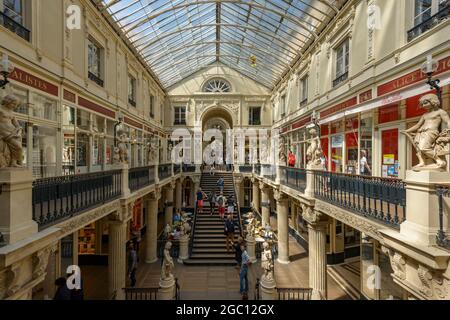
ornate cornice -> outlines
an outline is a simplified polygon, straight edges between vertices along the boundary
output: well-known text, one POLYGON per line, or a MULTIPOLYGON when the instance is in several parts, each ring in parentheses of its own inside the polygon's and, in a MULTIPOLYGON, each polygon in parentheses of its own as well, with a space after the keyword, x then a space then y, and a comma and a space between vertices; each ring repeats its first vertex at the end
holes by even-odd
POLYGON ((363 217, 361 217, 348 211, 323 202, 319 200, 316 200, 315 209, 317 211, 319 211, 356 229, 366 234, 375 239, 380 241, 383 238, 379 231, 386 228, 385 226, 378 225, 374 223, 363 217))

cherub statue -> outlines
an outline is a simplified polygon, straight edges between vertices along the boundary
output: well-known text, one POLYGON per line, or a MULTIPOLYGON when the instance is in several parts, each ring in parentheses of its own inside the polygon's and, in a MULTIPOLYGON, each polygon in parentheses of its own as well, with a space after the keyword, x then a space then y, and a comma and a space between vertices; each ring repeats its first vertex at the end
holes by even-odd
POLYGON ((7 95, 2 100, 0 106, 0 168, 7 167, 21 167, 23 155, 22 154, 22 129, 14 115, 14 111, 20 104, 19 100, 14 95, 7 95))
POLYGON ((163 260, 161 272, 161 280, 172 280, 173 276, 172 272, 174 267, 174 263, 172 258, 170 254, 171 246, 172 248, 172 244, 169 240, 165 245, 163 256, 163 260))
POLYGON ((311 138, 310 144, 308 148, 306 153, 308 161, 308 165, 311 166, 320 166, 321 164, 321 157, 323 152, 322 151, 320 139, 315 128, 311 128, 309 131, 311 138))
POLYGON ((117 145, 114 150, 114 159, 116 163, 128 163, 128 151, 127 144, 129 140, 126 133, 125 129, 121 124, 117 129, 117 134, 118 136, 117 141, 117 145))
POLYGON ((450 133, 450 118, 447 112, 440 108, 440 102, 437 94, 426 94, 419 101, 422 108, 426 109, 428 112, 423 115, 415 126, 400 132, 406 135, 416 150, 419 164, 412 168, 415 171, 425 171, 430 170, 445 171, 447 163, 445 158, 450 152, 446 147, 450 140, 449 131, 450 133), (447 129, 441 130, 443 122, 447 125, 447 129))
POLYGON ((268 242, 264 242, 263 245, 263 252, 261 256, 261 266, 264 271, 262 278, 267 281, 273 281, 274 279, 274 275, 273 273, 274 269, 274 265, 273 260, 272 251, 271 247, 268 242))

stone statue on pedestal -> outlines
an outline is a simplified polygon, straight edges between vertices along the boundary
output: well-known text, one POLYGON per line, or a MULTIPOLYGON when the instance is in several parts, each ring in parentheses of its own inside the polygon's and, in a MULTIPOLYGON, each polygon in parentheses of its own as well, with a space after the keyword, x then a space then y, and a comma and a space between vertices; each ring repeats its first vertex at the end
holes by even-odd
POLYGON ((129 140, 126 132, 124 127, 120 124, 117 129, 117 134, 118 136, 117 141, 117 145, 114 149, 114 159, 115 163, 128 163, 128 151, 127 144, 129 140))
POLYGON ((314 166, 316 167, 321 166, 321 157, 323 152, 322 151, 321 145, 320 138, 318 135, 316 128, 312 128, 308 131, 311 135, 311 141, 306 153, 308 161, 308 166, 314 166))
POLYGON ((261 266, 264 272, 262 278, 263 281, 270 282, 274 280, 274 265, 271 246, 270 246, 268 242, 264 242, 263 245, 263 252, 261 256, 261 266))
POLYGON ((161 280, 172 280, 174 277, 172 272, 174 267, 174 263, 172 258, 170 254, 171 246, 172 248, 172 244, 169 240, 165 245, 163 256, 163 262, 161 272, 161 280))
POLYGON ((14 111, 20 104, 19 100, 14 95, 7 95, 2 100, 0 106, 0 168, 9 167, 22 167, 22 129, 14 115, 14 111))
POLYGON ((248 216, 247 232, 247 238, 254 238, 256 222, 256 220, 253 215, 254 214, 250 212, 248 216))
POLYGON ((450 152, 446 147, 450 140, 449 131, 450 133, 450 118, 447 112, 440 108, 440 101, 436 94, 426 94, 420 100, 420 106, 428 111, 424 114, 416 125, 408 129, 400 132, 406 135, 415 148, 420 163, 411 169, 415 171, 445 171, 447 163, 445 158, 450 152), (444 122, 448 127, 443 130, 441 129, 444 122))

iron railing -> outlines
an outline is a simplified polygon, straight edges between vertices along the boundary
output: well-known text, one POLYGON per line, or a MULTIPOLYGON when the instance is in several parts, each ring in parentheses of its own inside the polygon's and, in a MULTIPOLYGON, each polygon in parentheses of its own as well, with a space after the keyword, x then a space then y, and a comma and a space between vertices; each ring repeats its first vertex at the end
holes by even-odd
POLYGON ((239 168, 239 172, 244 173, 251 173, 253 169, 252 166, 253 165, 240 165, 239 168))
POLYGON ((22 38, 29 42, 30 40, 30 31, 22 25, 6 15, 5 13, 1 12, 0 13, 0 25, 4 27, 22 38))
POLYGON ((262 165, 261 176, 265 177, 270 180, 275 181, 276 179, 276 175, 277 167, 274 165, 266 164, 264 164, 262 165))
POLYGON ((348 71, 346 71, 346 72, 341 75, 340 75, 334 80, 333 81, 333 87, 337 86, 338 85, 348 79, 348 71))
POLYGON ((181 165, 177 164, 173 164, 173 171, 174 175, 181 173, 181 165))
POLYGON ((104 81, 99 77, 91 72, 88 72, 88 78, 94 82, 98 85, 102 87, 103 87, 104 83, 104 81))
POLYGON ((133 168, 129 170, 129 187, 131 192, 133 192, 140 189, 150 185, 155 182, 154 175, 154 170, 149 170, 155 167, 153 166, 149 166, 145 167, 133 168))
POLYGON ((127 288, 123 288, 125 295, 125 300, 158 300, 158 295, 159 287, 136 288, 132 287, 132 288, 128 287, 127 288))
POLYGON ((73 216, 86 210, 113 200, 121 196, 122 192, 122 170, 115 170, 98 173, 93 173, 70 176, 63 176, 59 177, 38 179, 33 182, 32 199, 32 203, 33 219, 37 222, 40 229, 41 230, 59 221, 73 216))
POLYGON ((436 186, 436 192, 438 196, 438 203, 439 225, 439 229, 436 237, 436 241, 437 245, 450 249, 450 239, 448 239, 446 233, 445 234, 444 221, 444 197, 450 197, 450 186, 436 186))
POLYGON ((321 171, 313 171, 314 179, 314 191, 315 197, 367 217, 375 219, 392 227, 399 228, 400 224, 406 219, 406 193, 405 184, 402 180, 395 179, 344 174, 321 171))
POLYGON ((304 193, 304 192, 306 188, 306 171, 305 169, 301 169, 288 167, 281 167, 280 172, 281 172, 280 183, 304 193))
POLYGON ((261 300, 260 289, 260 279, 258 278, 257 277, 255 287, 254 300, 261 300))
POLYGON ((183 169, 182 167, 183 172, 195 172, 196 170, 196 165, 190 164, 183 164, 183 169))
POLYGON ((163 180, 171 176, 172 166, 172 164, 162 164, 158 165, 158 174, 159 180, 163 180))
POLYGON ((311 300, 312 293, 313 289, 311 288, 276 288, 277 292, 278 300, 311 300))
POLYGON ((437 13, 431 17, 408 31, 407 34, 408 42, 411 41, 422 34, 431 29, 445 20, 449 18, 450 14, 450 5, 447 5, 437 13))

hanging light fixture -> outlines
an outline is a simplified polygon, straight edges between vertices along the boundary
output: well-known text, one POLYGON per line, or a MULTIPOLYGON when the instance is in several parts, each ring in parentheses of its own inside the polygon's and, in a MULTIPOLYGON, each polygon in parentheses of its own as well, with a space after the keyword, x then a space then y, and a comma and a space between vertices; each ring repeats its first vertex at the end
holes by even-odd
POLYGON ((251 55, 249 58, 250 65, 253 67, 256 67, 257 65, 257 59, 255 55, 251 55))

